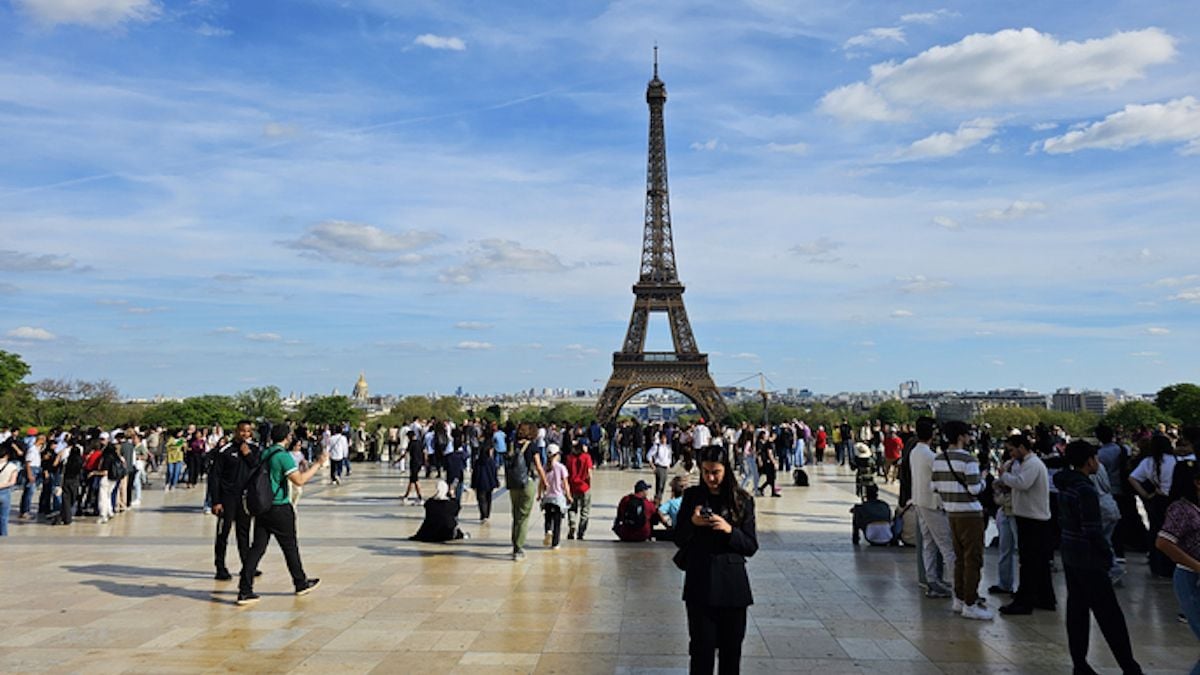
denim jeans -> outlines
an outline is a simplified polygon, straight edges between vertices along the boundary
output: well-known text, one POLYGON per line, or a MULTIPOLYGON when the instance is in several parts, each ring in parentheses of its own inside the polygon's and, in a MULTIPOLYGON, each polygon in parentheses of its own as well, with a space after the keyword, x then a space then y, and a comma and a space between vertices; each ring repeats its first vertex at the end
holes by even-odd
POLYGON ((168 464, 167 471, 167 487, 175 487, 179 482, 181 477, 183 466, 183 462, 173 462, 168 464))
POLYGON ((0 489, 0 536, 8 536, 8 523, 12 502, 12 487, 0 489))
MULTIPOLYGON (((1200 576, 1195 572, 1176 567, 1173 578, 1175 593, 1185 616, 1194 635, 1200 639, 1200 576)), ((1200 660, 1190 670, 1191 675, 1200 675, 1200 660)))
POLYGON ((1017 533, 1015 516, 1007 514, 1002 509, 997 511, 996 522, 999 534, 999 586, 1009 591, 1015 590, 1014 579, 1014 568, 1017 563, 1017 554, 1019 543, 1017 533))
POLYGON ((20 515, 28 514, 32 506, 32 499, 41 481, 41 467, 29 467, 25 469, 33 474, 32 481, 26 477, 25 470, 21 474, 21 481, 24 485, 20 503, 20 515))

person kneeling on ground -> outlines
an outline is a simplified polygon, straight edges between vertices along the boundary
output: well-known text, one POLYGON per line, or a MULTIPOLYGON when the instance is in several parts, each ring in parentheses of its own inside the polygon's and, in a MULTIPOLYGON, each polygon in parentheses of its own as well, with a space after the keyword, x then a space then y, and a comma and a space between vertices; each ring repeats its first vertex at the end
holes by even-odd
POLYGON ((623 497, 618 506, 616 518, 612 529, 621 541, 630 542, 642 542, 651 539, 653 523, 657 522, 666 525, 670 524, 646 494, 652 487, 643 480, 637 480, 632 493, 623 497))
POLYGON ((424 502, 425 514, 424 520, 416 534, 411 536, 410 540, 434 543, 440 543, 470 537, 459 528, 457 518, 460 508, 459 501, 450 498, 450 486, 443 480, 439 480, 436 485, 434 497, 424 502))
POLYGON ((860 532, 871 546, 889 546, 894 542, 893 525, 891 515, 891 510, 887 503, 879 499, 878 487, 870 484, 866 489, 866 496, 862 503, 854 506, 850 510, 853 515, 853 526, 852 543, 857 546, 860 541, 860 532))

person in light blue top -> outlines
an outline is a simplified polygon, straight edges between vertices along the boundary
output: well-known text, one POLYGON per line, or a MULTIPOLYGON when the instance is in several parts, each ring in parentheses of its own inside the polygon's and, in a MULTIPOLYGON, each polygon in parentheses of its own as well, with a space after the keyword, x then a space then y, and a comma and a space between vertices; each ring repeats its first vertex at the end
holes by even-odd
POLYGON ((659 511, 669 524, 667 528, 654 530, 652 534, 654 538, 660 541, 671 541, 678 521, 678 516, 684 492, 687 487, 687 477, 683 475, 673 477, 669 483, 672 497, 662 504, 659 511))

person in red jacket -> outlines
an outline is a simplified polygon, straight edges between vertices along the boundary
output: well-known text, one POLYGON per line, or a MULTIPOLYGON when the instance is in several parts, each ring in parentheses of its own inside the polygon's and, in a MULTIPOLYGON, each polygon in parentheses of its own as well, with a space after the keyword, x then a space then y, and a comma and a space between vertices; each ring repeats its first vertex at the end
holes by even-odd
POLYGON ((814 451, 815 449, 815 460, 817 464, 823 463, 823 459, 828 441, 828 436, 823 426, 819 426, 815 436, 814 451))
POLYGON ((896 479, 897 463, 901 456, 903 448, 903 441, 898 435, 894 426, 889 426, 885 434, 884 443, 884 449, 885 469, 884 474, 886 483, 896 479))
POLYGON ((567 538, 583 540, 589 520, 591 497, 590 489, 593 475, 594 464, 590 453, 584 451, 584 445, 575 441, 565 460, 565 465, 568 472, 568 484, 571 495, 571 501, 568 511, 569 530, 567 538))
POLYGON ((622 498, 618 506, 613 530, 622 542, 641 542, 650 540, 652 535, 652 524, 656 522, 669 526, 670 524, 658 510, 653 501, 647 498, 646 493, 652 488, 646 481, 638 480, 634 487, 633 493, 622 498))

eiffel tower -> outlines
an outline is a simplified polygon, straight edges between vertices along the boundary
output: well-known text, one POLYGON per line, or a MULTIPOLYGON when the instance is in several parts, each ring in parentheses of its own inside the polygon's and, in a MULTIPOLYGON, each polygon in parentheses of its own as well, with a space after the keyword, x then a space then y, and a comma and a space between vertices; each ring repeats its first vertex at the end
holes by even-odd
POLYGON ((699 352, 683 302, 684 286, 678 278, 670 217, 663 111, 667 97, 665 85, 658 75, 657 48, 655 48, 653 77, 648 84, 646 98, 650 111, 649 144, 643 242, 639 280, 632 288, 635 298, 631 318, 622 349, 613 353, 613 372, 597 403, 596 417, 605 423, 617 416, 623 404, 634 395, 646 389, 664 388, 678 391, 692 400, 707 420, 722 420, 726 415, 726 408, 715 383, 709 374, 707 354, 699 352), (674 347, 671 352, 647 352, 644 345, 650 312, 667 313, 674 347))

